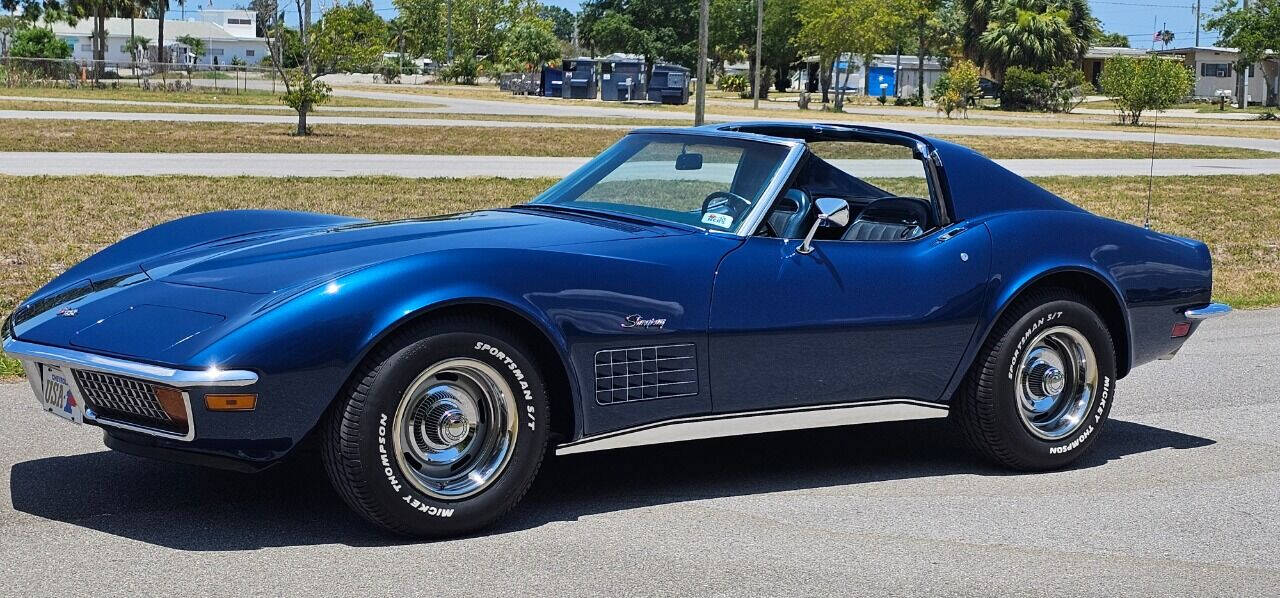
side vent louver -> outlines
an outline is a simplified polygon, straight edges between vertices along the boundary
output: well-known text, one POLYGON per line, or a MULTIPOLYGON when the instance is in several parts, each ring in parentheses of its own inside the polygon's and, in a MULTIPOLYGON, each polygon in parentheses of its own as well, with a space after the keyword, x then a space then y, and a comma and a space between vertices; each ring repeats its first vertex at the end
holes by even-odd
POLYGON ((603 405, 644 400, 670 398, 694 395, 699 391, 695 346, 691 344, 680 344, 605 350, 597 352, 595 358, 596 400, 603 405))

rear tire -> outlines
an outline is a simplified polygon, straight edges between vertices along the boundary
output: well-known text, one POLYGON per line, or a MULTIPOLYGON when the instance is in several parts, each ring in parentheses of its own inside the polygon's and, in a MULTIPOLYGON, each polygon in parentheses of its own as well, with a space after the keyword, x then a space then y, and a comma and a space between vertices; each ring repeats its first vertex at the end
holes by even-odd
POLYGON ((356 512, 379 527, 398 534, 422 537, 441 537, 463 534, 490 525, 518 502, 532 483, 546 450, 550 417, 544 382, 528 350, 515 335, 479 318, 455 317, 428 322, 397 334, 374 350, 353 377, 344 397, 331 413, 324 435, 323 459, 333 487, 356 512))
POLYGON ((1050 288, 1032 291, 1015 302, 998 321, 974 362, 957 397, 953 417, 973 450, 1004 466, 1019 470, 1036 471, 1060 468, 1080 457, 1097 440, 1113 402, 1116 373, 1114 346, 1109 331, 1086 298, 1068 289, 1050 288))

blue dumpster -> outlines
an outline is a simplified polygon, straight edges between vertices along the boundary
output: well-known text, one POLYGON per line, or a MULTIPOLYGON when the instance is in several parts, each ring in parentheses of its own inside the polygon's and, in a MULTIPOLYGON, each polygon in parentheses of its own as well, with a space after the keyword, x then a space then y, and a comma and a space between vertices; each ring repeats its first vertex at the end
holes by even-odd
POLYGON ((541 70, 541 95, 545 97, 561 97, 564 80, 564 71, 552 67, 546 66, 541 70))
POLYGON ((896 75, 894 67, 888 66, 881 66, 868 69, 867 76, 866 95, 876 97, 883 95, 892 97, 895 93, 895 81, 896 75))
POLYGON ((601 85, 601 99, 605 101, 627 101, 646 98, 647 92, 644 77, 645 66, 643 61, 637 60, 618 60, 602 63, 601 85))
POLYGON ((582 58, 564 61, 564 83, 560 92, 563 98, 580 99, 595 99, 597 95, 597 64, 595 60, 582 58))
POLYGON ((653 68, 648 87, 648 100, 656 102, 681 105, 687 104, 689 99, 689 69, 679 65, 669 64, 657 64, 653 68))

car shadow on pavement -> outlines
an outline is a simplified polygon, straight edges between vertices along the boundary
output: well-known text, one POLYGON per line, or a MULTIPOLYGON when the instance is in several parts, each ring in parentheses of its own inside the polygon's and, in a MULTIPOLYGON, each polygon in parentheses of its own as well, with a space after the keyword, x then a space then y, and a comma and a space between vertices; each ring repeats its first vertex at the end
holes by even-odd
MULTIPOLYGON (((523 502, 484 535, 512 532, 601 513, 705 499, 960 474, 988 476, 1018 475, 989 465, 968 453, 945 420, 930 420, 775 433, 546 458, 541 473, 523 502)), ((405 541, 379 533, 352 513, 329 487, 322 467, 314 461, 300 460, 254 475, 155 461, 107 451, 32 460, 13 465, 9 476, 14 510, 176 550, 248 550, 266 547, 340 543, 355 546, 391 545, 405 541)), ((1073 468, 1095 467, 1126 456, 1165 448, 1190 449, 1214 444, 1213 440, 1131 422, 1111 420, 1103 437, 1073 468)))

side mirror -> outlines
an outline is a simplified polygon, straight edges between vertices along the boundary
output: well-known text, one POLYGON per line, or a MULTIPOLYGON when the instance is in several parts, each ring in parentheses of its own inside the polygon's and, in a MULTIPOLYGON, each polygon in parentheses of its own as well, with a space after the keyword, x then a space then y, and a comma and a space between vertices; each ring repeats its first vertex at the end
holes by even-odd
POLYGON ((703 155, 700 153, 691 153, 683 152, 676 157, 675 167, 677 171, 696 170, 702 169, 703 164, 703 155))
POLYGON ((849 224, 850 212, 849 204, 845 199, 827 197, 817 199, 814 204, 817 212, 817 218, 811 227, 797 251, 803 255, 812 252, 812 241, 819 227, 844 227, 849 224))

